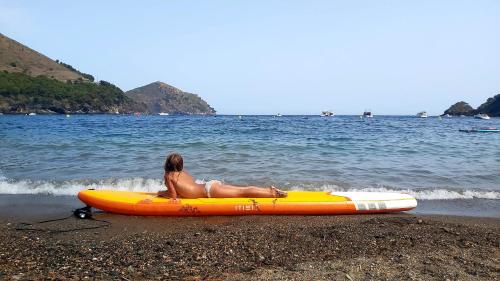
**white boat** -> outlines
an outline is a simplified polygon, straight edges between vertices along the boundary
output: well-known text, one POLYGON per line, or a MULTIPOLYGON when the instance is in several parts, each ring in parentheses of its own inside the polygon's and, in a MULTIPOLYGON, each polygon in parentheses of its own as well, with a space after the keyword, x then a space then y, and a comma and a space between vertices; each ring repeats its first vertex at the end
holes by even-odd
POLYGON ((372 110, 365 110, 363 114, 363 117, 366 118, 372 118, 374 117, 371 111, 372 110))
POLYGON ((279 113, 275 116, 278 117, 282 117, 282 114, 279 113))
POLYGON ((475 117, 473 118, 479 119, 488 120, 491 118, 486 114, 477 114, 473 116, 475 117))
POLYGON ((159 113, 158 114, 158 115, 163 116, 168 116, 169 114, 170 113, 161 112, 159 113))
POLYGON ((416 114, 416 116, 420 118, 427 118, 428 116, 427 112, 425 111, 423 111, 416 114))
POLYGON ((32 113, 34 112, 27 114, 30 116, 35 116, 36 114, 37 113, 32 113))
POLYGON ((333 117, 334 115, 334 113, 330 111, 323 111, 321 114, 321 116, 326 117, 333 117))
POLYGON ((444 117, 449 118, 453 117, 449 114, 445 114, 444 117))

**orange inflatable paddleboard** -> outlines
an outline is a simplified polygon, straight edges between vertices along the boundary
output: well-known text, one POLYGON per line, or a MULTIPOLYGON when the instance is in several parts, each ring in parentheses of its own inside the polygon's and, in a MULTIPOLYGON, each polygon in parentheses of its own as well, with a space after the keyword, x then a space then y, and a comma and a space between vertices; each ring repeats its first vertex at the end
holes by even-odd
POLYGON ((78 193, 78 198, 87 205, 108 212, 128 215, 151 216, 201 216, 224 215, 325 215, 382 213, 408 211, 418 206, 415 198, 409 195, 397 193, 357 192, 326 192, 304 191, 290 191, 287 198, 212 198, 180 199, 174 204, 168 198, 158 197, 156 193, 119 191, 113 190, 84 190, 78 193))

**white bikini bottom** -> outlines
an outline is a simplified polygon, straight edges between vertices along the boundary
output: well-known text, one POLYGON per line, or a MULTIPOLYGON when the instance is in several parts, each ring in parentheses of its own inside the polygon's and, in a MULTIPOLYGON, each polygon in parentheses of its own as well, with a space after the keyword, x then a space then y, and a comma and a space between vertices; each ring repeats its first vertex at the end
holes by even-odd
POLYGON ((211 180, 205 183, 205 190, 208 198, 211 198, 211 193, 210 193, 212 186, 214 183, 218 183, 221 184, 221 181, 217 180, 211 180))

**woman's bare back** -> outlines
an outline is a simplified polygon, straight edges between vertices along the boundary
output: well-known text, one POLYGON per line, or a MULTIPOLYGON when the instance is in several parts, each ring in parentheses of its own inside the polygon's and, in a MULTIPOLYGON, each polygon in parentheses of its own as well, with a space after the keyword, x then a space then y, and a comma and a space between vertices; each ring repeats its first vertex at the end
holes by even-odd
POLYGON ((205 190, 205 185, 196 183, 191 175, 185 171, 179 172, 170 172, 165 174, 164 178, 165 184, 169 190, 170 196, 168 197, 174 198, 178 197, 183 198, 202 198, 207 197, 205 190))

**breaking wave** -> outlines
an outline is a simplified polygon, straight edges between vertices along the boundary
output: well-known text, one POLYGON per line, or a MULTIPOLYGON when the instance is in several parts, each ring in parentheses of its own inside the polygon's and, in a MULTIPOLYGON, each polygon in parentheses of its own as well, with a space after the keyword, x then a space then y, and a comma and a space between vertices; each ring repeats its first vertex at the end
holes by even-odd
POLYGON ((373 188, 359 188, 337 189, 333 189, 334 191, 365 192, 395 192, 408 194, 420 200, 446 200, 469 199, 489 199, 496 200, 500 199, 500 192, 496 191, 489 190, 471 189, 450 189, 440 188, 432 189, 428 188, 414 189, 395 189, 380 187, 382 188, 373 188))
POLYGON ((133 179, 107 179, 95 181, 87 180, 61 181, 63 182, 49 181, 43 181, 21 180, 17 181, 0 178, 0 194, 39 194, 62 195, 75 195, 80 191, 86 189, 110 189, 126 191, 137 191, 156 192, 162 189, 163 184, 161 180, 155 179, 131 178, 133 179))
MULTIPOLYGON (((155 192, 164 189, 162 180, 158 179, 133 178, 127 179, 78 180, 62 181, 58 181, 16 180, 8 179, 0 175, 0 194, 38 194, 61 195, 76 195, 79 191, 90 188, 97 189, 110 189, 128 191, 136 191, 155 192)), ((349 192, 395 192, 409 194, 420 200, 442 200, 477 199, 483 199, 500 200, 500 191, 480 189, 423 188, 415 189, 407 189, 380 187, 341 187, 334 185, 324 185, 315 187, 309 185, 305 190, 312 190, 336 191, 349 192)), ((289 190, 303 190, 305 188, 295 187, 290 187, 289 190)))

